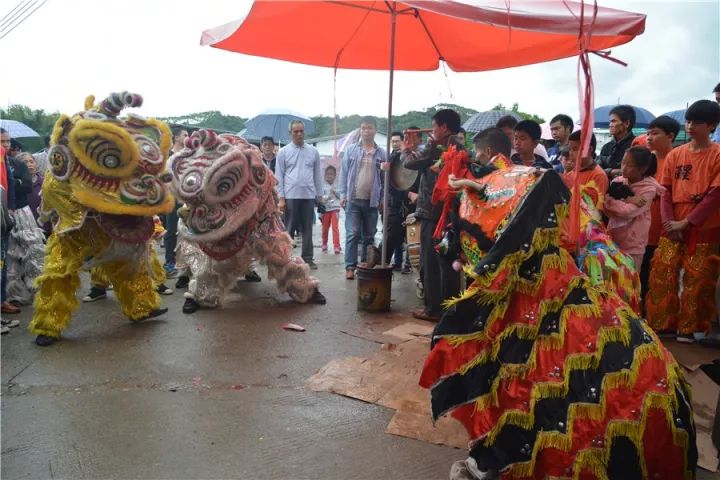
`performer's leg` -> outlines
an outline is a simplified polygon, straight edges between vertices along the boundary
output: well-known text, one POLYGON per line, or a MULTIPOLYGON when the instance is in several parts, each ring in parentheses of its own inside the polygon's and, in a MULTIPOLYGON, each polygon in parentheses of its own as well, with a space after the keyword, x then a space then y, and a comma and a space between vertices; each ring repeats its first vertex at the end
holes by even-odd
POLYGON ((222 281, 221 275, 213 269, 214 261, 206 256, 202 260, 197 263, 197 270, 193 270, 191 279, 188 288, 188 292, 185 293, 186 303, 183 309, 184 313, 191 313, 199 307, 210 308, 218 308, 222 303, 225 291, 225 286, 222 281))
POLYGON ((156 291, 150 265, 132 265, 126 262, 117 261, 103 264, 100 268, 110 279, 114 287, 115 294, 124 314, 132 321, 136 321, 159 315, 165 311, 159 311, 160 303, 160 298, 156 291))
POLYGON ((91 243, 82 240, 83 234, 78 232, 61 236, 56 234, 51 234, 48 240, 44 268, 42 273, 37 280, 38 291, 34 303, 35 312, 29 328, 32 333, 38 335, 37 344, 47 345, 51 344, 69 324, 72 311, 77 308, 78 302, 75 293, 80 285, 79 272, 86 257, 95 252, 91 251, 91 243), (44 343, 41 337, 46 337, 47 342, 44 343))
POLYGON ((292 241, 286 233, 278 231, 265 237, 255 239, 252 246, 257 257, 261 259, 267 265, 270 278, 276 279, 278 288, 281 292, 286 292, 296 301, 300 303, 314 303, 325 304, 325 299, 318 290, 319 281, 315 278, 310 276, 308 266, 298 258, 292 256, 292 241))
POLYGON ((683 287, 681 298, 679 329, 680 335, 690 335, 701 332, 710 333, 716 312, 716 307, 714 298, 718 272, 717 262, 710 261, 710 257, 718 254, 718 244, 697 244, 694 253, 683 255, 683 287))
POLYGON ((681 266, 681 256, 684 251, 684 245, 664 237, 660 241, 651 263, 651 269, 653 273, 650 277, 648 291, 646 298, 646 314, 649 325, 656 331, 675 331, 678 325, 679 303, 679 273, 681 266))
POLYGON ((167 278, 167 274, 165 269, 162 264, 155 248, 154 242, 150 242, 153 244, 149 247, 150 251, 150 272, 151 278, 153 283, 156 288, 161 285, 165 282, 167 278))

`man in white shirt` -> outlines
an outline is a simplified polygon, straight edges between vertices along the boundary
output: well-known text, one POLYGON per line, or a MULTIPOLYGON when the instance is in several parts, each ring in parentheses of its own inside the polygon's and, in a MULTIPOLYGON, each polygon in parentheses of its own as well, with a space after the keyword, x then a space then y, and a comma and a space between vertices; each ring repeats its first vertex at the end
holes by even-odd
POLYGON ((276 160, 277 191, 279 199, 278 207, 283 212, 287 211, 287 223, 286 227, 289 232, 299 231, 302 237, 302 249, 301 256, 311 269, 318 269, 313 259, 313 243, 312 236, 315 202, 322 202, 322 177, 319 154, 316 148, 304 143, 304 134, 305 128, 303 122, 299 120, 295 120, 290 123, 289 129, 292 137, 292 142, 279 150, 276 160))

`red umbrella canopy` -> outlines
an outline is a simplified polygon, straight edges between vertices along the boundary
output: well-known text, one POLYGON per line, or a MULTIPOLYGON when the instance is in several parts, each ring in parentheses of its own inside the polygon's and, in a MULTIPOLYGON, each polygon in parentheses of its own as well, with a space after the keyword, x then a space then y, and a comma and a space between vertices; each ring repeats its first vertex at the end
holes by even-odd
MULTIPOLYGON (((395 2, 371 1, 256 1, 245 18, 203 32, 201 44, 231 51, 318 66, 359 69, 386 70, 390 69, 390 6, 397 11, 397 26, 394 70, 428 71, 437 69, 442 59, 454 71, 485 71, 548 61, 577 55, 581 10, 581 3, 569 1, 489 1, 466 3, 454 1, 417 1, 395 2)), ((626 43, 644 31, 645 15, 606 8, 598 8, 589 49, 598 51, 626 43)), ((585 5, 584 30, 588 31, 592 22, 592 6, 585 5)))

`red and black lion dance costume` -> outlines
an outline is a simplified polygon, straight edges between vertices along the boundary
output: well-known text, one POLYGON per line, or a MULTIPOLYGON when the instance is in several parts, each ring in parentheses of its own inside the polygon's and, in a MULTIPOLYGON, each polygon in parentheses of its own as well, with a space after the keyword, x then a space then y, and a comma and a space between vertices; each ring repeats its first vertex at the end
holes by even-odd
POLYGON ((465 426, 470 436, 470 461, 482 474, 477 478, 529 479, 552 478, 597 479, 693 479, 697 457, 689 388, 677 363, 651 330, 616 293, 594 285, 579 271, 571 254, 559 246, 561 226, 568 211, 570 193, 556 172, 523 167, 486 171, 484 176, 463 180, 450 214, 444 242, 448 254, 464 261, 466 275, 473 280, 461 297, 447 301, 448 309, 434 332, 432 348, 422 374, 421 385, 431 390, 434 419, 449 412, 465 426))

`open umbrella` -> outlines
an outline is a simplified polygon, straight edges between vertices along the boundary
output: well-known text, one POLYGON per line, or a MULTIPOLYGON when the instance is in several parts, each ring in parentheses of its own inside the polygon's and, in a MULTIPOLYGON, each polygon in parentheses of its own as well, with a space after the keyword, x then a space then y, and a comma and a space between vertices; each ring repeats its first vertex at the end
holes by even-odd
POLYGON ((13 120, 0 120, 0 127, 7 131, 11 138, 39 137, 40 135, 33 129, 26 125, 21 122, 13 120))
POLYGON ((481 112, 472 115, 462 126, 468 132, 480 132, 485 129, 490 127, 494 127, 499 119, 505 116, 511 116, 519 121, 523 119, 518 113, 506 110, 493 110, 489 111, 481 112))
POLYGON ((271 136, 277 142, 281 144, 288 144, 291 140, 288 127, 291 121, 297 120, 302 121, 305 127, 305 134, 310 136, 315 134, 315 126, 313 120, 299 113, 288 110, 280 109, 269 109, 245 122, 246 129, 243 135, 245 138, 256 139, 258 140, 265 136, 271 136))
POLYGON ((685 115, 687 109, 681 109, 662 114, 662 116, 667 116, 674 119, 675 120, 684 128, 685 122, 686 122, 685 115))
MULTIPOLYGON (((390 151, 394 70, 436 70, 442 60, 454 71, 484 71, 542 62, 583 54, 587 61, 587 54, 626 43, 644 31, 645 15, 605 8, 586 9, 583 4, 567 0, 537 1, 489 1, 470 4, 451 1, 255 1, 246 17, 203 32, 200 44, 246 54, 332 68, 389 70, 387 150, 390 151)), ((385 206, 387 210, 389 173, 385 170, 385 206)), ((388 217, 384 215, 383 235, 386 240, 388 217)), ((383 250, 382 261, 384 267, 386 255, 383 250)), ((388 241, 383 241, 384 251, 388 241)))
POLYGON ((674 119, 680 124, 681 128, 679 132, 674 141, 675 144, 681 144, 687 141, 688 139, 687 133, 685 127, 685 121, 686 123, 685 114, 688 109, 682 109, 664 113, 663 115, 674 119))
MULTIPOLYGON (((608 128, 610 111, 618 105, 607 105, 599 107, 594 110, 594 116, 595 120, 594 124, 594 128, 608 128)), ((655 117, 651 112, 643 108, 633 106, 636 117, 634 128, 647 128, 655 117)))

